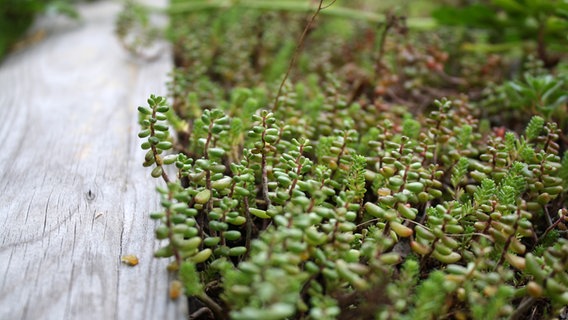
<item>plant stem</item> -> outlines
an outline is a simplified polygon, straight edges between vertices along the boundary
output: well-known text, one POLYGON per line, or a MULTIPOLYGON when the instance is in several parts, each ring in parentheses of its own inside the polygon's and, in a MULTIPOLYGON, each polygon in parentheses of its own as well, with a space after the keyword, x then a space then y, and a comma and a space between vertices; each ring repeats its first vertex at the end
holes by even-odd
POLYGON ((323 1, 325 0, 320 0, 318 7, 311 17, 310 20, 305 27, 296 47, 293 55, 285 75, 280 85, 276 96, 274 102, 272 110, 276 112, 279 106, 278 101, 282 93, 282 90, 286 81, 288 78, 291 71, 295 65, 297 59, 303 47, 308 33, 316 18, 320 12, 323 8, 323 1))
POLYGON ((299 149, 299 154, 295 161, 297 167, 296 168, 296 174, 297 178, 295 178, 292 182, 292 184, 289 190, 289 195, 290 199, 292 199, 294 190, 298 182, 299 178, 301 174, 301 171, 303 167, 302 163, 300 162, 302 155, 304 147, 303 143, 299 149))
POLYGON ((383 64, 382 62, 385 51, 385 46, 387 37, 389 32, 391 28, 395 26, 397 22, 397 17, 390 13, 386 14, 385 24, 379 43, 379 51, 377 57, 375 61, 374 74, 374 78, 376 82, 380 73, 383 69, 383 64))
POLYGON ((542 19, 539 19, 538 23, 537 40, 537 52, 538 56, 547 68, 550 67, 550 60, 548 56, 546 45, 545 34, 546 36, 546 21, 542 21, 542 19))
MULTIPOLYGON (((152 152, 157 166, 158 166, 162 167, 162 171, 161 175, 163 180, 167 185, 170 181, 170 180, 166 172, 163 167, 163 163, 161 158, 155 145, 153 144, 152 143, 151 148, 152 152)), ((150 122, 150 136, 153 137, 155 136, 155 130, 154 123, 150 122)), ((153 106, 152 109, 152 116, 151 114, 152 119, 156 119, 157 115, 157 107, 159 106, 153 106)))
POLYGON ((206 307, 203 307, 201 308, 189 315, 189 319, 198 319, 203 318, 206 316, 213 316, 212 310, 206 307))
POLYGON ((343 143, 340 149, 340 151, 335 160, 336 166, 334 169, 332 169, 331 177, 333 178, 337 172, 341 170, 340 166, 341 164, 341 160, 345 152, 347 145, 348 134, 347 131, 345 131, 343 137, 343 143))
POLYGON ((529 308, 536 302, 536 299, 532 297, 525 297, 518 307, 517 308, 513 315, 511 315, 510 319, 515 320, 523 318, 523 313, 529 308))
POLYGON ((221 307, 221 306, 212 299, 205 293, 200 294, 196 297, 211 310, 215 316, 215 319, 219 320, 226 319, 226 316, 221 307))
MULTIPOLYGON (((209 154, 208 152, 210 143, 213 136, 213 133, 212 133, 214 121, 210 121, 212 122, 209 125, 208 134, 206 142, 204 149, 204 155, 205 159, 209 160, 209 154)), ((213 192, 211 184, 211 170, 207 168, 206 173, 206 189, 211 190, 209 191, 213 192)), ((205 208, 207 209, 207 213, 211 211, 213 207, 211 196, 209 200, 208 200, 205 208)))
MULTIPOLYGON (((246 253, 245 257, 243 257, 243 261, 246 257, 248 257, 250 250, 250 246, 252 234, 252 223, 253 225, 251 214, 250 216, 248 197, 245 196, 243 200, 244 204, 246 223, 246 237, 245 241, 246 253)), ((245 186, 246 188, 246 183, 245 186)))
POLYGON ((267 143, 265 139, 266 130, 268 127, 266 120, 266 116, 263 116, 262 125, 264 128, 261 139, 262 141, 261 162, 261 183, 262 197, 265 203, 267 209, 270 207, 271 203, 268 193, 268 183, 267 160, 267 143))
MULTIPOLYGON (((548 213, 549 212, 545 212, 545 214, 549 221, 549 226, 544 232, 544 233, 537 238, 537 243, 539 243, 545 238, 548 233, 554 229, 561 223, 565 220, 564 216, 562 217, 561 217, 553 223, 552 222, 548 213)), ((562 209, 563 214, 566 214, 566 209, 562 209)))

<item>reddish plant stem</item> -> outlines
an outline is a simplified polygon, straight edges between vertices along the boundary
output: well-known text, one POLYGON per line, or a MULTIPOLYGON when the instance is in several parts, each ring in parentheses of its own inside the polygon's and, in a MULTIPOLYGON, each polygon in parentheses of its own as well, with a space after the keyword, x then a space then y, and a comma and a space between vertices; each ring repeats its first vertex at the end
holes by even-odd
MULTIPOLYGON (((151 149, 157 166, 162 167, 162 172, 161 176, 165 183, 167 184, 171 181, 170 180, 166 172, 163 167, 163 163, 155 145, 151 143, 151 149)), ((150 121, 150 136, 153 137, 155 136, 155 132, 154 123, 150 121)), ((152 119, 156 119, 157 106, 153 106, 152 109, 152 119)))
POLYGON ((374 73, 374 78, 376 82, 380 73, 383 70, 384 66, 382 61, 384 56, 386 40, 389 32, 391 28, 395 26, 396 22, 396 17, 392 13, 388 13, 386 17, 385 26, 382 33, 381 32, 381 37, 379 41, 379 51, 375 62, 374 73))
POLYGON ((283 88, 290 74, 292 69, 293 69, 301 51, 304 45, 307 35, 320 11, 332 5, 336 1, 334 0, 327 6, 323 6, 324 0, 319 0, 319 4, 318 7, 305 27, 296 47, 293 55, 285 75, 280 85, 276 96, 274 102, 272 110, 276 112, 279 106, 278 101, 282 94, 283 88))
POLYGON ((299 150, 299 154, 295 162, 297 166, 296 172, 297 178, 293 180, 292 184, 290 188, 289 193, 290 199, 291 199, 295 188, 299 179, 303 166, 300 162, 302 155, 304 147, 304 145, 301 145, 299 150))
POLYGON ((267 143, 265 139, 266 132, 267 126, 266 119, 265 115, 262 120, 262 125, 264 128, 261 139, 262 140, 261 161, 261 177, 262 183, 261 187, 262 191, 262 197, 265 203, 266 209, 270 208, 271 203, 270 199, 268 195, 268 183, 267 160, 267 143))

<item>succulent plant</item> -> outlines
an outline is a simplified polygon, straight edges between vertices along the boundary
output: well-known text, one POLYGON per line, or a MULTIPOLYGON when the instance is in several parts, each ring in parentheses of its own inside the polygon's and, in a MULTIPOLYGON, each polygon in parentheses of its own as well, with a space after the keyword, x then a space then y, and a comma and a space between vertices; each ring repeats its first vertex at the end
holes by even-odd
MULTIPOLYGON (((163 210, 150 214, 158 223, 155 237, 164 243, 155 256, 171 259, 170 270, 178 274, 174 284, 217 319, 431 319, 435 318, 480 319, 521 318, 532 313, 548 319, 566 312, 568 275, 566 187, 568 183, 568 164, 563 133, 550 113, 535 112, 521 130, 492 127, 479 108, 480 101, 469 101, 469 97, 442 98, 418 109, 415 100, 390 101, 402 88, 388 62, 372 82, 367 77, 354 92, 353 80, 337 71, 347 62, 334 49, 316 54, 312 50, 325 39, 308 33, 303 40, 310 47, 298 53, 298 65, 287 72, 300 73, 278 82, 267 64, 252 59, 263 36, 257 36, 250 47, 241 43, 252 36, 247 24, 232 43, 212 43, 224 47, 211 50, 196 39, 202 36, 220 36, 225 27, 234 23, 236 9, 226 20, 216 20, 212 29, 199 29, 179 43, 181 67, 173 73, 170 88, 173 101, 171 108, 164 97, 151 96, 146 107, 139 107, 142 145, 147 152, 144 165, 152 167, 151 176, 162 179, 166 186, 158 188, 163 210), (301 58, 328 54, 325 71, 301 58)), ((376 46, 348 62, 374 64, 376 46)), ((257 15, 297 21, 286 12, 253 12, 257 15)), ((539 99, 544 111, 562 106, 555 99, 539 99)), ((274 44, 263 43, 261 49, 279 55, 274 44)), ((190 14, 191 22, 202 26, 204 17, 190 14)), ((517 99, 533 99, 525 90, 517 90, 517 99)), ((324 22, 316 22, 313 32, 327 28, 324 22)), ((385 56, 397 47, 385 42, 385 56)), ((265 32, 275 32, 279 25, 267 25, 265 32)), ((448 79, 438 72, 442 83, 448 79)))

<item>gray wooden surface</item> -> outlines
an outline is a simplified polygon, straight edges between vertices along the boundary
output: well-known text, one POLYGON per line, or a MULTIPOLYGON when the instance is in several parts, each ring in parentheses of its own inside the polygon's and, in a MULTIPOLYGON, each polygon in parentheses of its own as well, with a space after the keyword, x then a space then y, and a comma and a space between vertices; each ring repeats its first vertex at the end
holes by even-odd
POLYGON ((143 152, 138 148, 136 106, 145 103, 150 93, 165 94, 166 73, 171 69, 171 60, 167 50, 159 59, 152 62, 137 62, 122 50, 113 33, 114 20, 121 5, 110 0, 79 6, 82 22, 48 18, 42 22, 47 35, 43 40, 13 54, 0 65, 0 229, 0 319, 182 319, 185 311, 185 301, 171 302, 167 295, 168 277, 165 267, 168 261, 153 259, 153 251, 158 247, 153 234, 154 224, 148 217, 148 213, 158 208, 158 200, 149 171, 141 167, 143 152), (140 259, 140 264, 132 268, 120 263, 123 254, 136 254, 140 259))

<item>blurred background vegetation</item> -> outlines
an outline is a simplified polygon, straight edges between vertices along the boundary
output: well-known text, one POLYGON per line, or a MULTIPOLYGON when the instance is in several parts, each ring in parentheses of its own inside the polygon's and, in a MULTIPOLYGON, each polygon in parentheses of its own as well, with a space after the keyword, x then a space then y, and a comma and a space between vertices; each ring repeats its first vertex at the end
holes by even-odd
POLYGON ((5 56, 24 35, 31 25, 35 17, 39 14, 49 12, 64 14, 74 18, 78 17, 77 13, 73 8, 72 4, 79 0, 0 0, 0 60, 5 56))

